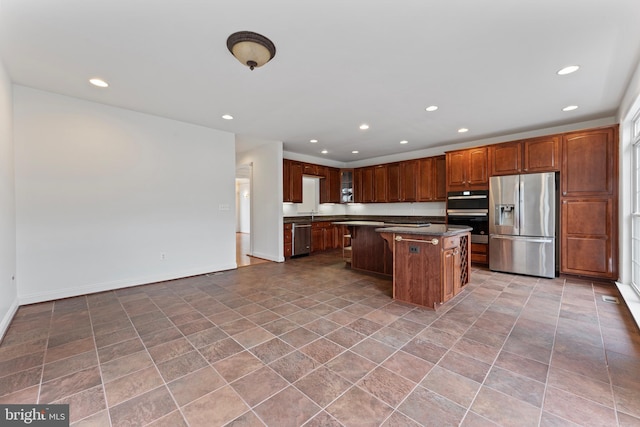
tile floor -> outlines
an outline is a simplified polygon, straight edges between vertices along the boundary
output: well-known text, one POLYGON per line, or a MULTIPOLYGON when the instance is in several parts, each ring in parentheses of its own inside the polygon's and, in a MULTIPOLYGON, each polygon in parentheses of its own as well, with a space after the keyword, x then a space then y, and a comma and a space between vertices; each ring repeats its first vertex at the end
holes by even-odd
POLYGON ((475 268, 464 291, 436 312, 395 302, 390 297, 392 281, 346 270, 338 252, 278 263, 262 264, 225 272, 21 307, 0 346, 0 403, 70 403, 72 425, 83 426, 364 426, 497 426, 640 426, 640 336, 624 305, 604 303, 601 295, 618 295, 613 286, 574 280, 550 280, 503 274, 475 268))

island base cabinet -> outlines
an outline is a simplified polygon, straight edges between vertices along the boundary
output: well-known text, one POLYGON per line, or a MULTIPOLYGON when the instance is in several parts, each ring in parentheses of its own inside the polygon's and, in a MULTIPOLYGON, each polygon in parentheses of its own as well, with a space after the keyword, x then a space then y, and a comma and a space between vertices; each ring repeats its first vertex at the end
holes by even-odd
POLYGON ((432 237, 419 237, 415 235, 397 235, 388 241, 393 242, 394 277, 393 290, 393 299, 434 309, 459 293, 469 277, 469 263, 468 259, 470 239, 470 234, 460 235, 436 238, 432 237))
POLYGON ((394 251, 394 271, 393 298, 397 300, 428 307, 435 309, 435 303, 441 301, 441 279, 440 275, 441 253, 441 246, 432 244, 431 239, 422 241, 412 238, 408 238, 401 241, 396 241, 394 251))

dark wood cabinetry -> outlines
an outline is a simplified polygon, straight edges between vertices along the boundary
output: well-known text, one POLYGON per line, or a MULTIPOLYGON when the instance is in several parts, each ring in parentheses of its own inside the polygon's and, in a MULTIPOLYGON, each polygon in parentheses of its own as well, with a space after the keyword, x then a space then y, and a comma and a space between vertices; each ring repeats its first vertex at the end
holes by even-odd
POLYGON ((303 167, 302 163, 285 159, 283 161, 283 202, 298 203, 302 203, 302 183, 303 167))
POLYGON ((618 127, 606 128, 564 134, 562 144, 561 197, 561 228, 560 235, 561 257, 561 273, 583 275, 617 280, 618 260, 618 220, 618 189, 618 127))
POLYGON ((339 248, 341 247, 342 227, 338 225, 335 225, 328 221, 320 221, 311 223, 311 253, 322 251, 339 248))
POLYGON ((387 165, 387 202, 413 202, 417 200, 417 191, 418 179, 417 175, 418 165, 418 160, 412 160, 393 163, 387 165))
POLYGON ((484 146, 469 149, 446 152, 447 187, 447 191, 459 191, 471 189, 488 189, 488 148, 484 146))
POLYGON ((341 199, 341 173, 340 169, 329 167, 325 167, 323 171, 325 178, 320 180, 320 203, 340 203, 341 199))
POLYGON ((387 164, 383 165, 377 165, 373 167, 373 177, 374 181, 373 186, 373 202, 381 203, 382 202, 387 202, 387 164))
POLYGON ((498 144, 492 145, 488 147, 489 161, 491 172, 491 176, 516 174, 558 171, 560 168, 560 154, 559 150, 560 140, 559 136, 544 137, 498 144))
POLYGON ((614 194, 614 183, 617 179, 617 134, 616 129, 610 128, 566 134, 563 143, 563 158, 561 180, 562 196, 571 197, 594 196, 602 196, 607 197, 614 194))
POLYGON ((417 159, 417 201, 425 202, 434 201, 446 201, 446 157, 443 155, 441 156, 417 159))
POLYGON ((452 236, 430 236, 410 234, 390 233, 381 233, 392 249, 393 257, 393 299, 436 309, 438 305, 449 300, 459 293, 462 287, 468 280, 470 270, 468 257, 470 236, 468 232, 452 236))
POLYGON ((289 259, 292 255, 292 224, 288 223, 284 223, 284 257, 289 259))

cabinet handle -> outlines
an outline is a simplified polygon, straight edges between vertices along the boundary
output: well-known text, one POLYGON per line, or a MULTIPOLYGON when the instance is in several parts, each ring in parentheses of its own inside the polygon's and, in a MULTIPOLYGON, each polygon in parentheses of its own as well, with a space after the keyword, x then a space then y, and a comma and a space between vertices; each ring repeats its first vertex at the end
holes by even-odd
POLYGON ((562 196, 566 196, 567 194, 567 193, 565 190, 562 194, 564 195, 562 196))

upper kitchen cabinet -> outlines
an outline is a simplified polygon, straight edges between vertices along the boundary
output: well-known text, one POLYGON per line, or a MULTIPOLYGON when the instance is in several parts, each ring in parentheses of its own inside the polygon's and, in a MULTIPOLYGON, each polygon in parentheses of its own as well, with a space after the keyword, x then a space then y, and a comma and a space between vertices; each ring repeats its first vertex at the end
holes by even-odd
POLYGON ((418 160, 417 182, 417 200, 422 202, 435 201, 446 201, 446 157, 443 155, 434 157, 422 158, 418 160))
POLYGON ((324 177, 325 169, 325 167, 319 165, 306 163, 303 163, 303 174, 306 175, 317 176, 324 177))
POLYGON ((446 152, 447 191, 460 191, 472 189, 488 189, 488 148, 485 146, 468 149, 446 152))
POLYGON ((413 202, 417 200, 417 178, 418 160, 410 160, 401 162, 393 163, 387 165, 387 202, 413 202))
POLYGON ((617 168, 617 127, 612 127, 565 134, 563 139, 562 154, 561 189, 563 197, 602 196, 607 197, 613 195, 616 190, 617 168))
POLYGON ((354 169, 354 176, 355 202, 360 203, 387 202, 387 165, 377 165, 354 169))
POLYGON ((329 167, 325 167, 324 174, 325 178, 320 180, 320 203, 340 203, 341 199, 341 173, 340 169, 329 167))
POLYGON ((560 167, 559 144, 560 136, 549 136, 545 137, 497 144, 489 146, 489 163, 491 166, 491 176, 502 175, 559 171, 560 167))
POLYGON ((383 165, 377 165, 373 167, 374 173, 374 181, 373 196, 374 194, 373 202, 387 202, 387 164, 383 165))
POLYGON ((343 169, 340 171, 341 179, 341 197, 340 201, 343 203, 352 203, 354 200, 354 173, 353 169, 343 169))
POLYGON ((303 168, 302 163, 286 159, 283 159, 283 202, 298 203, 302 203, 302 182, 303 168))

